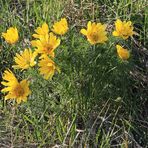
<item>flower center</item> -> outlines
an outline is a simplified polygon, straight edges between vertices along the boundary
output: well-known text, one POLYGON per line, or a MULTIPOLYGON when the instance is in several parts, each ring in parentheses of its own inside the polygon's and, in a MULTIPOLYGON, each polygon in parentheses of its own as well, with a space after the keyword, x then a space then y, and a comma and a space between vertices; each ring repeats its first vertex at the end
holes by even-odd
POLYGON ((50 44, 46 45, 46 47, 44 49, 44 50, 46 53, 50 53, 53 49, 53 46, 50 44))
POLYGON ((29 59, 26 61, 26 65, 29 65, 30 66, 31 59, 29 59))
POLYGON ((19 84, 15 87, 14 91, 16 96, 18 97, 23 96, 24 92, 24 90, 20 84, 19 84))
POLYGON ((94 33, 90 34, 92 40, 96 42, 98 41, 99 37, 98 33, 96 32, 92 32, 94 33))
POLYGON ((48 63, 47 65, 50 70, 55 70, 55 65, 54 67, 53 63, 48 63))
POLYGON ((125 27, 121 28, 121 30, 119 32, 122 36, 127 37, 128 35, 128 31, 126 27, 125 27))

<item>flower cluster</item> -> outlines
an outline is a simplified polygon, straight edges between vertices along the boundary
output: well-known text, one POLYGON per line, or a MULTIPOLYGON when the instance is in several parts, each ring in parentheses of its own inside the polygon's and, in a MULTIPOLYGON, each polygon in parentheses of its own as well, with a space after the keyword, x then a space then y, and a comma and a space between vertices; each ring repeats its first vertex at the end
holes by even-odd
MULTIPOLYGON (((35 48, 34 52, 30 47, 29 49, 25 49, 19 53, 16 53, 14 60, 15 64, 12 66, 14 69, 18 69, 25 70, 35 66, 38 63, 34 60, 39 56, 38 67, 39 65, 39 71, 42 76, 47 80, 49 79, 51 80, 56 71, 60 72, 60 68, 56 65, 54 61, 55 57, 55 50, 60 44, 60 39, 54 34, 61 35, 65 35, 68 30, 68 24, 66 18, 64 18, 57 22, 55 23, 51 30, 54 32, 49 32, 49 28, 47 24, 43 22, 42 26, 35 29, 35 34, 32 35, 35 39, 31 41, 31 43, 32 47, 36 47, 35 48)), ((6 87, 0 91, 8 94, 5 96, 5 100, 10 99, 15 99, 18 104, 22 101, 27 101, 27 97, 31 92, 29 88, 29 80, 25 79, 19 82, 11 70, 5 70, 3 74, 3 80, 5 80, 0 83, 6 87)), ((2 33, 2 37, 6 40, 7 43, 11 44, 15 44, 18 40, 19 39, 18 32, 17 28, 10 27, 7 31, 6 33, 2 33)))
MULTIPOLYGON (((55 51, 62 41, 58 35, 62 35, 66 34, 69 28, 68 29, 68 24, 66 18, 62 18, 59 22, 56 22, 51 28, 51 32, 48 25, 49 24, 44 23, 39 28, 38 26, 36 30, 35 28, 35 33, 31 36, 35 39, 31 41, 31 45, 35 49, 33 50, 30 48, 25 49, 19 53, 16 53, 14 60, 15 64, 12 66, 14 69, 18 69, 25 70, 35 66, 36 65, 38 65, 40 74, 47 80, 49 79, 51 80, 54 75, 56 71, 60 73, 60 68, 56 65, 55 60, 55 51), (36 58, 39 57, 38 59, 36 58)), ((5 70, 3 74, 3 81, 0 83, 5 86, 4 87, 1 91, 8 94, 5 97, 6 101, 8 99, 15 99, 18 104, 22 101, 27 101, 27 97, 31 92, 29 86, 29 80, 25 79, 19 82, 12 71, 10 70, 5 70)), ((81 29, 80 32, 84 35, 85 35, 88 41, 91 45, 94 45, 100 43, 104 43, 108 40, 107 33, 106 29, 107 25, 99 23, 91 22, 89 21, 87 25, 87 29, 81 29)), ((117 19, 115 23, 115 31, 112 32, 113 36, 122 38, 125 40, 135 34, 131 21, 128 21, 128 22, 117 19)), ((18 41, 19 37, 17 28, 10 27, 7 31, 6 33, 2 33, 2 37, 6 40, 6 42, 10 44, 14 44, 18 41)), ((118 56, 123 60, 127 60, 130 56, 129 51, 121 46, 120 45, 116 45, 117 51, 118 56)))
MULTIPOLYGON (((108 40, 107 36, 107 32, 105 31, 106 29, 106 25, 104 25, 100 23, 92 23, 89 21, 87 25, 87 30, 82 28, 80 32, 87 37, 87 40, 91 43, 89 44, 94 45, 98 43, 104 43, 108 40)), ((131 36, 135 34, 136 33, 132 30, 134 29, 131 21, 125 22, 127 21, 123 21, 123 22, 119 19, 117 19, 115 23, 115 31, 113 31, 113 36, 120 37, 124 39, 125 40, 129 38, 131 36)), ((123 60, 127 60, 130 56, 130 54, 128 50, 123 48, 122 46, 118 45, 116 45, 117 51, 118 56, 123 60)))
POLYGON ((64 35, 68 30, 68 24, 66 19, 64 18, 60 20, 62 21, 57 22, 53 25, 53 29, 51 30, 54 32, 49 32, 49 28, 47 24, 45 23, 40 27, 39 27, 35 30, 36 34, 33 34, 33 37, 36 39, 31 41, 31 45, 36 48, 35 53, 39 54, 40 55, 39 60, 39 65, 38 63, 40 74, 46 79, 52 79, 53 76, 55 72, 56 71, 60 72, 59 68, 56 65, 54 61, 55 55, 55 49, 59 46, 61 41, 55 34, 62 35, 64 35))

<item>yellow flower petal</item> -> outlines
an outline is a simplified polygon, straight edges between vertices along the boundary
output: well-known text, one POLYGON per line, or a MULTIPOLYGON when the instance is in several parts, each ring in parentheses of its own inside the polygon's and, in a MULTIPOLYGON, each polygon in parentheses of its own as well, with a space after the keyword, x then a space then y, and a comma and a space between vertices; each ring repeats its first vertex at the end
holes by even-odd
POLYGON ((27 80, 23 80, 19 83, 17 79, 13 73, 9 70, 5 70, 7 71, 4 71, 3 78, 4 81, 1 83, 6 87, 2 89, 1 92, 7 92, 7 95, 5 96, 5 100, 10 99, 15 99, 18 104, 22 102, 20 101, 26 101, 27 99, 27 97, 31 92, 29 88, 29 84, 27 80))
POLYGON ((113 36, 119 36, 119 35, 117 31, 113 31, 112 35, 113 33, 113 36))
POLYGON ((14 60, 16 64, 17 65, 13 65, 12 67, 18 69, 23 69, 21 70, 28 69, 30 67, 32 67, 36 64, 35 59, 37 55, 36 51, 34 54, 31 50, 32 49, 25 49, 22 53, 18 54, 16 54, 15 58, 14 56, 14 60))
POLYGON ((54 57, 54 51, 60 44, 60 39, 58 39, 52 32, 48 34, 45 34, 47 35, 41 37, 40 40, 35 40, 31 41, 31 43, 33 47, 37 47, 36 53, 37 52, 43 54, 47 54, 52 57, 54 57))
POLYGON ((45 23, 44 22, 40 28, 39 26, 36 30, 35 28, 35 32, 38 34, 35 34, 31 35, 35 38, 39 38, 40 40, 41 37, 46 35, 47 33, 48 35, 49 30, 48 25, 45 23))
POLYGON ((118 55, 122 60, 126 60, 129 59, 130 55, 129 51, 121 46, 120 45, 116 45, 118 55))
POLYGON ((4 39, 5 39, 7 43, 11 44, 15 44, 18 40, 19 38, 18 31, 16 27, 15 28, 11 27, 7 30, 7 32, 6 33, 2 33, 2 37, 4 37, 4 39))
POLYGON ((103 43, 108 40, 107 35, 106 37, 107 33, 105 30, 106 29, 106 25, 102 25, 101 23, 92 23, 89 21, 87 25, 87 30, 85 29, 81 29, 81 30, 80 32, 87 37, 87 39, 90 43, 92 45, 99 43, 103 43))
POLYGON ((83 35, 87 35, 87 30, 85 29, 81 29, 81 31, 80 31, 83 35))
POLYGON ((52 26, 52 31, 57 34, 60 35, 64 35, 66 32, 67 34, 68 28, 69 30, 68 26, 68 22, 67 22, 66 18, 62 18, 59 22, 54 23, 53 28, 52 26))
POLYGON ((133 22, 129 21, 128 22, 124 21, 123 22, 119 19, 117 19, 115 23, 115 31, 113 31, 113 36, 117 36, 123 38, 123 39, 127 39, 134 34, 133 28, 134 29, 132 25, 132 23, 133 22))
POLYGON ((92 25, 90 20, 87 25, 87 31, 90 31, 91 29, 91 27, 92 25))
POLYGON ((59 68, 55 65, 54 61, 53 61, 46 55, 42 55, 44 56, 40 57, 40 60, 38 65, 39 67, 40 74, 43 75, 44 78, 47 79, 52 79, 53 76, 56 70, 59 71, 59 68))

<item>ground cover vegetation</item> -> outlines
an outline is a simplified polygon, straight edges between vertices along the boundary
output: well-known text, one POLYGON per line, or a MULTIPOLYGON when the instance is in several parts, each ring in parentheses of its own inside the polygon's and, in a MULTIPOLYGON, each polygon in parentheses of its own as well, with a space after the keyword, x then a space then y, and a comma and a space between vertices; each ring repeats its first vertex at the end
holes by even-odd
POLYGON ((121 147, 125 148, 132 147, 136 148, 148 146, 148 65, 147 35, 148 17, 147 0, 74 0, 0 0, 0 32, 1 36, 0 43, 0 124, 0 147, 87 147, 98 148, 121 147))

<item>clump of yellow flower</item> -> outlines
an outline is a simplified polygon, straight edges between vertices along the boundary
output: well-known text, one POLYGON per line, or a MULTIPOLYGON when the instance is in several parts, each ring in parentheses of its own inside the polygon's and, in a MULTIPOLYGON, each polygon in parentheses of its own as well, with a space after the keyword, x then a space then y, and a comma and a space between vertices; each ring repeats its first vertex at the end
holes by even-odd
POLYGON ((127 60, 130 56, 130 52, 126 49, 119 45, 116 45, 118 56, 123 60, 127 60))
POLYGON ((99 43, 103 43, 108 40, 107 35, 106 37, 107 33, 105 30, 106 29, 106 25, 102 25, 101 23, 92 23, 89 21, 87 25, 87 30, 85 29, 81 29, 81 30, 80 32, 87 37, 87 40, 93 45, 99 43))
POLYGON ((60 44, 60 39, 58 39, 52 32, 48 35, 47 33, 45 36, 40 37, 40 38, 39 40, 35 40, 31 41, 31 43, 33 47, 37 47, 37 48, 36 52, 38 53, 50 55, 52 57, 54 57, 54 51, 60 44))
POLYGON ((66 18, 62 18, 59 22, 54 23, 52 31, 57 34, 59 35, 63 35, 67 32, 69 28, 68 29, 68 24, 66 18))
POLYGON ((10 27, 7 31, 6 33, 2 33, 2 37, 4 37, 4 39, 5 39, 7 43, 11 44, 15 44, 18 40, 19 38, 18 31, 16 27, 12 28, 14 27, 10 27))
POLYGON ((60 72, 59 68, 56 66, 54 61, 50 59, 47 55, 42 55, 38 65, 40 67, 39 70, 41 75, 43 75, 43 77, 47 80, 48 79, 52 79, 53 76, 56 70, 59 72, 60 72))
POLYGON ((37 53, 36 52, 32 52, 32 50, 30 49, 25 49, 22 53, 18 54, 17 52, 15 58, 14 56, 14 60, 16 64, 17 65, 13 65, 13 68, 25 70, 23 69, 29 69, 27 68, 32 67, 36 64, 35 59, 37 55, 37 53))
POLYGON ((18 81, 14 74, 9 70, 5 70, 2 78, 4 79, 2 80, 5 80, 0 83, 6 87, 2 89, 1 92, 4 92, 8 94, 5 96, 5 100, 10 99, 15 99, 18 104, 22 103, 20 102, 22 101, 26 102, 27 101, 27 97, 31 92, 29 88, 29 84, 27 80, 25 79, 20 82, 18 82, 18 81))
POLYGON ((123 22, 119 19, 117 19, 115 23, 115 29, 117 30, 113 31, 113 36, 122 37, 120 38, 127 39, 134 34, 136 33, 133 31, 134 28, 131 21, 125 22, 127 21, 123 21, 123 22))
POLYGON ((48 34, 49 32, 49 28, 47 24, 45 23, 44 22, 40 28, 39 26, 36 30, 35 28, 35 32, 38 34, 36 34, 31 35, 35 38, 39 38, 48 34))

